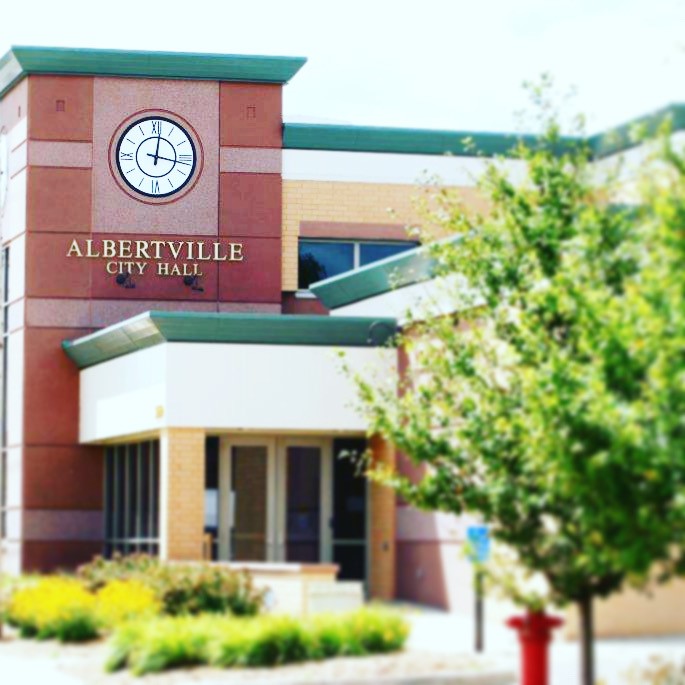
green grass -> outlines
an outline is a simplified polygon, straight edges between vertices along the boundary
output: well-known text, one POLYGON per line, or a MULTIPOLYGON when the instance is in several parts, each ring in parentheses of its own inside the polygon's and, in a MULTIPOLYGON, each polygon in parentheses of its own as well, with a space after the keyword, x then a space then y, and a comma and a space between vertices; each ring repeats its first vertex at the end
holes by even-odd
POLYGON ((268 616, 244 618, 217 615, 162 617, 131 622, 119 628, 114 634, 111 654, 105 667, 110 671, 127 668, 138 675, 191 665, 206 664, 225 668, 271 666, 342 656, 358 656, 402 650, 408 635, 408 626, 402 617, 384 610, 365 608, 348 614, 318 616, 308 619, 297 619, 285 616, 268 616))

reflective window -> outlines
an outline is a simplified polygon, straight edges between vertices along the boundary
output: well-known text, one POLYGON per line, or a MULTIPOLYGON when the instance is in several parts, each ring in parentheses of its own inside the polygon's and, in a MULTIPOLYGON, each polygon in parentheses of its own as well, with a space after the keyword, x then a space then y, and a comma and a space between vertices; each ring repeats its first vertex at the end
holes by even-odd
POLYGON ((418 244, 407 241, 385 242, 304 240, 299 241, 299 266, 298 289, 307 290, 311 284, 346 272, 405 251, 415 248, 418 244))
POLYGON ((359 257, 359 266, 364 266, 371 263, 414 248, 416 245, 412 243, 407 244, 395 243, 360 243, 359 248, 360 252, 359 257))
POLYGON ((354 268, 354 244, 342 242, 327 242, 301 241, 299 245, 299 279, 298 288, 307 289, 311 283, 338 275, 354 268))

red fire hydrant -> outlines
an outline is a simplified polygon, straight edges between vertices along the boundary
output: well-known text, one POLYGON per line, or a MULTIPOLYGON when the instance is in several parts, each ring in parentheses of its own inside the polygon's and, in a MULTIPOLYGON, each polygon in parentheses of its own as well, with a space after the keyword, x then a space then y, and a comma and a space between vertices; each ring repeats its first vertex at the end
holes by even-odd
POLYGON ((505 622, 508 626, 518 631, 521 648, 521 678, 520 685, 548 685, 548 650, 552 629, 562 626, 563 622, 561 618, 547 615, 543 612, 529 612, 525 615, 512 617, 505 622))

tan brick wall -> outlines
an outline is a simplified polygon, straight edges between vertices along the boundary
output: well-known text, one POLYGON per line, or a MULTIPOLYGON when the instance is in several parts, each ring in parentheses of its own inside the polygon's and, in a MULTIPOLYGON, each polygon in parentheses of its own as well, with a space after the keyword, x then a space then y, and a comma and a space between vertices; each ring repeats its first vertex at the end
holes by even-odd
MULTIPOLYGON (((302 181, 283 180, 283 291, 297 290, 297 248, 300 221, 325 221, 386 224, 393 223, 417 225, 420 218, 414 206, 416 200, 425 189, 421 186, 408 184, 383 184, 344 182, 302 181)), ((460 194, 467 205, 481 208, 483 204, 475 188, 459 188, 460 194)))
MULTIPOLYGON (((396 498, 393 490, 375 483, 370 483, 370 525, 369 548, 370 559, 369 570, 369 591, 372 598, 385 600, 394 599, 396 592, 395 562, 396 552, 396 498)), ((376 436, 371 439, 370 444, 374 461, 394 466, 396 457, 394 447, 382 438, 376 436)))
POLYGON ((205 438, 204 431, 200 429, 169 428, 162 431, 160 438, 160 557, 165 560, 201 560, 204 528, 205 464, 205 438))
MULTIPOLYGON (((595 635, 608 638, 653 635, 681 635, 685 633, 685 613, 682 609, 685 605, 685 579, 676 579, 664 585, 653 584, 646 592, 629 589, 605 599, 595 600, 594 607, 595 635)), ((565 637, 570 640, 578 637, 580 628, 577 608, 573 605, 568 608, 566 615, 565 637)))

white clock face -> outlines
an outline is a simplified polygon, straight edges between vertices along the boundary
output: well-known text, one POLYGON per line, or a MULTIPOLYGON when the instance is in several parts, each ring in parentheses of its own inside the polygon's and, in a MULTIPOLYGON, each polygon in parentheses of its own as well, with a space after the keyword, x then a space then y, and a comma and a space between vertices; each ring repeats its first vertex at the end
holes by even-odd
POLYGON ((186 129, 176 121, 159 115, 140 117, 128 125, 118 137, 115 154, 115 161, 120 177, 129 188, 137 194, 150 198, 164 198, 177 194, 195 178, 197 167, 197 150, 192 138, 186 129))
POLYGON ((9 149, 7 137, 7 134, 3 132, 0 136, 0 210, 4 207, 9 179, 9 149))

